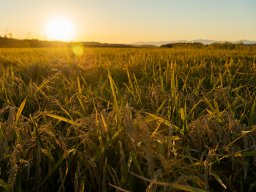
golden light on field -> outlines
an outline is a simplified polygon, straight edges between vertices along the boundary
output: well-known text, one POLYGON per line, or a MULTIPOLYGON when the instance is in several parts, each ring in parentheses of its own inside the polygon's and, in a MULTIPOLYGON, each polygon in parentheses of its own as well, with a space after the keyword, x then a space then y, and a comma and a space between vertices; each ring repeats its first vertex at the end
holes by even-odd
POLYGON ((75 27, 71 21, 67 18, 63 17, 57 17, 48 21, 48 22, 45 27, 45 32, 47 39, 51 40, 70 41, 74 40, 75 36, 75 27))

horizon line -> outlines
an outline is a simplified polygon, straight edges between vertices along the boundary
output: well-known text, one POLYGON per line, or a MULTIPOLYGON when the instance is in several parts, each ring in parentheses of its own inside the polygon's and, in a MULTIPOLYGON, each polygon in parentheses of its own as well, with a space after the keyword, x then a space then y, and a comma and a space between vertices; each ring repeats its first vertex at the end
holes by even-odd
POLYGON ((241 42, 246 41, 253 43, 256 43, 256 40, 247 39, 231 40, 224 40, 206 39, 200 39, 200 38, 188 40, 189 39, 170 40, 161 40, 157 41, 157 40, 144 41, 144 40, 126 43, 124 42, 107 42, 91 40, 72 40, 68 41, 60 40, 55 40, 36 38, 21 38, 9 37, 1 36, 0 34, 0 38, 12 39, 19 40, 33 40, 44 41, 53 42, 74 43, 84 42, 85 43, 93 43, 112 44, 124 44, 129 45, 152 44, 157 43, 155 44, 164 43, 203 43, 199 41, 209 41, 209 44, 216 43, 223 43, 227 42, 232 43, 237 43, 241 42))

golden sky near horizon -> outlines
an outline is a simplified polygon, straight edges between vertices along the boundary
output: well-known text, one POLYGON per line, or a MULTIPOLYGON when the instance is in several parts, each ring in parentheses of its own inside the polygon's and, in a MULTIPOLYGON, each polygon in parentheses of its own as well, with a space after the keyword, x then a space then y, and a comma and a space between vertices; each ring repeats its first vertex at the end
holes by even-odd
POLYGON ((0 0, 0 36, 12 33, 12 36, 18 38, 38 38, 44 40, 86 41, 95 41, 111 43, 127 43, 153 41, 187 40, 202 39, 208 39, 225 41, 246 40, 256 40, 256 1, 252 0, 217 0, 213 1, 209 0, 121 0, 75 0, 71 1, 65 0, 9 0, 4 2, 0 0))

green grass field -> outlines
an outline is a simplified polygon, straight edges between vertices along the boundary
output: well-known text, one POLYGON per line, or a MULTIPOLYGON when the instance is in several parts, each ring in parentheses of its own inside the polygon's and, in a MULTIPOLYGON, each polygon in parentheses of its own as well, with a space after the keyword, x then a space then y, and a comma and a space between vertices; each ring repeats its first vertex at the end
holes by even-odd
POLYGON ((207 46, 196 48, 191 47, 161 48, 85 48, 83 56, 76 56, 69 48, 15 49, 0 48, 0 191, 15 191, 19 192, 38 191, 73 191, 77 192, 90 191, 217 191, 256 191, 256 48, 252 46, 240 46, 231 49, 207 46))

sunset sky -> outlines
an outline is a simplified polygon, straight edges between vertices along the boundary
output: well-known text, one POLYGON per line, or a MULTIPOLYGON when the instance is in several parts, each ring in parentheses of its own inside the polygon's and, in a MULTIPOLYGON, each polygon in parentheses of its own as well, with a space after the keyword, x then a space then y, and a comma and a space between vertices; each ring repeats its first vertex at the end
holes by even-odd
MULTIPOLYGON (((48 24, 48 30, 53 24, 49 25, 56 18, 64 18, 68 21, 66 27, 71 29, 73 41, 96 41, 110 43, 130 43, 142 41, 162 41, 181 40, 208 39, 224 41, 232 41, 245 39, 250 40, 256 40, 256 0, 0 0, 0 36, 4 36, 6 32, 12 33, 14 38, 27 38, 30 32, 29 38, 37 38, 45 40, 50 38, 45 29, 48 24)), ((63 39, 66 37, 64 33, 63 39)))

